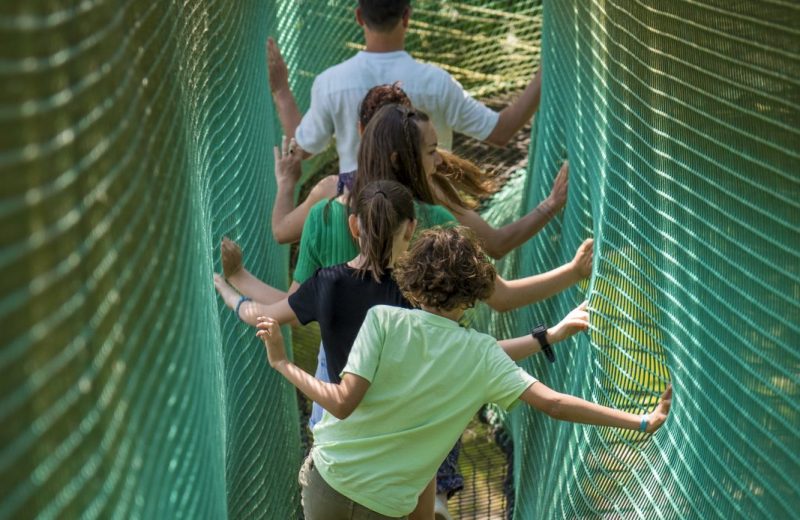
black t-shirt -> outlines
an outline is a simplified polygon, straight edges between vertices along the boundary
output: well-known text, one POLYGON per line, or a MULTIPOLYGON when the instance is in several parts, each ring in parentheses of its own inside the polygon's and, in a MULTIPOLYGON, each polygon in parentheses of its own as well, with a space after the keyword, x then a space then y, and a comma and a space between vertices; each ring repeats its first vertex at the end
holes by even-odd
POLYGON ((319 269, 292 294, 288 297, 288 302, 300 323, 305 324, 316 320, 320 326, 321 337, 327 360, 327 368, 330 381, 336 383, 340 382, 340 373, 346 365, 351 348, 369 309, 376 305, 387 305, 407 308, 411 308, 410 304, 403 296, 391 274, 391 270, 385 271, 378 284, 369 272, 363 275, 345 264, 341 264, 319 269))

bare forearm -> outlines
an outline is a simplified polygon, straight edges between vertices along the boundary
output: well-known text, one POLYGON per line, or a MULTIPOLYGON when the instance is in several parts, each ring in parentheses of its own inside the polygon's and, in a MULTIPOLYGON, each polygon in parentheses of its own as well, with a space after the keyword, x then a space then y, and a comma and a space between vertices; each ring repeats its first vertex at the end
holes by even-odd
POLYGON ((317 403, 337 418, 345 418, 352 410, 347 404, 347 397, 344 392, 341 384, 337 384, 324 382, 317 379, 294 364, 287 360, 273 367, 279 372, 291 383, 307 397, 317 403))
POLYGON ((559 394, 558 399, 550 409, 544 411, 553 418, 570 422, 637 430, 641 424, 641 415, 634 414, 593 403, 571 395, 559 394))
POLYGON ((505 146, 513 135, 517 132, 530 120, 538 109, 541 97, 541 68, 517 99, 510 105, 501 111, 496 126, 485 141, 498 146, 505 146))
POLYGON ((530 212, 520 219, 506 225, 497 230, 489 254, 495 259, 501 258, 509 252, 529 240, 545 227, 545 225, 554 217, 555 212, 548 198, 530 212))
POLYGON ((574 396, 557 392, 551 389, 542 383, 538 382, 530 386, 523 392, 521 399, 536 409, 541 411, 555 419, 571 422, 601 426, 608 426, 636 430, 641 426, 641 415, 637 415, 596 404, 574 396))
POLYGON ((285 194, 279 193, 276 198, 272 220, 273 234, 276 241, 283 244, 298 242, 301 237, 304 224, 312 208, 321 200, 335 197, 337 192, 338 175, 331 175, 319 181, 312 189, 303 202, 294 207, 293 196, 287 198, 285 194))
POLYGON ((550 297, 577 283, 582 277, 570 262, 548 272, 515 280, 505 280, 498 276, 495 283, 495 291, 486 303, 496 310, 502 312, 512 310, 550 297))
POLYGON ((327 383, 318 379, 288 360, 272 366, 279 372, 291 383, 307 397, 327 410, 338 419, 346 419, 358 405, 369 387, 369 383, 364 379, 359 380, 343 378, 340 383, 327 383))
POLYGON ((257 278, 244 268, 242 268, 229 278, 229 282, 243 295, 266 304, 272 304, 287 297, 288 293, 275 288, 265 283, 257 278))
POLYGON ((272 212, 272 228, 273 236, 277 242, 282 244, 296 242, 299 238, 302 231, 302 221, 298 231, 291 214, 295 210, 294 195, 295 185, 288 182, 279 184, 272 212))
POLYGON ((272 318, 282 325, 299 325, 296 315, 289 304, 287 299, 285 299, 273 304, 266 304, 256 301, 243 301, 239 306, 239 318, 246 323, 253 326, 257 326, 257 318, 261 316, 268 316, 272 318))
POLYGON ((519 361, 529 356, 541 351, 541 346, 538 341, 531 335, 527 335, 521 337, 499 340, 498 343, 508 356, 515 361, 519 361))
POLYGON ((273 98, 278 116, 283 130, 284 135, 290 138, 294 138, 296 130, 302 119, 302 115, 300 112, 295 99, 291 91, 288 86, 277 91, 273 92, 273 98))

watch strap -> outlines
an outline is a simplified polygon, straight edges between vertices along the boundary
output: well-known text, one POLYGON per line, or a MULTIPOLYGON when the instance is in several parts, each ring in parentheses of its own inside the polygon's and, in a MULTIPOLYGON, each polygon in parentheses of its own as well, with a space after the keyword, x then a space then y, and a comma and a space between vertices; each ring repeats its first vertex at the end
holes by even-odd
POLYGON ((547 340, 547 328, 544 324, 540 324, 534 328, 531 332, 532 336, 536 338, 540 345, 542 351, 545 355, 549 362, 552 363, 555 361, 555 354, 551 346, 547 340))

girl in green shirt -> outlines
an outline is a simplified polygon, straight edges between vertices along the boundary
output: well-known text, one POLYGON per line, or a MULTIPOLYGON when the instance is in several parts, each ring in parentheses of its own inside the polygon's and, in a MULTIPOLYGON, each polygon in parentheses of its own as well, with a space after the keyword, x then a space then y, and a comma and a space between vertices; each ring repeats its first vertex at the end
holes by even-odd
MULTIPOLYGON (((453 225, 456 220, 448 210, 435 204, 437 200, 430 179, 441 162, 435 130, 425 114, 401 105, 388 105, 380 108, 365 127, 359 152, 359 164, 352 193, 357 193, 371 182, 378 180, 395 180, 409 188, 414 196, 419 231, 438 225, 453 225)), ((345 262, 358 255, 358 249, 348 230, 347 223, 348 210, 344 196, 331 201, 323 200, 314 207, 305 223, 291 293, 318 269, 345 262)), ((487 303, 497 311, 506 311, 544 299, 561 291, 588 276, 591 270, 592 240, 587 240, 580 246, 574 260, 545 274, 509 281, 496 276, 495 290, 487 303)), ((240 250, 230 241, 222 241, 223 267, 227 280, 248 298, 268 304, 282 299, 285 295, 257 279, 242 267, 240 250)), ((551 211, 537 209, 516 223, 505 228, 518 229, 521 223, 525 231, 512 233, 509 239, 515 247, 541 228, 563 204, 566 198, 566 172, 562 172, 555 184, 564 188, 559 192, 561 203, 547 201, 551 211)), ((294 153, 291 141, 284 140, 281 151, 276 150, 275 163, 278 170, 294 169, 299 162, 294 153)), ((326 380, 328 375, 324 350, 320 348, 317 376, 326 380)), ((473 223, 479 231, 489 226, 478 216, 473 223)), ((317 405, 312 416, 312 428, 321 415, 321 409, 317 405)), ((478 214, 462 208, 464 215, 478 214)), ((448 198, 456 204, 451 193, 448 198)))
MULTIPOLYGON (((447 210, 434 204, 436 200, 429 180, 440 161, 435 130, 424 114, 400 105, 389 105, 381 108, 366 126, 359 151, 359 168, 355 180, 354 193, 370 182, 377 180, 395 180, 409 188, 416 201, 419 231, 435 225, 453 225, 456 221, 447 210)), ((358 251, 347 229, 347 207, 343 199, 321 201, 313 208, 305 225, 301 240, 299 256, 290 293, 318 268, 345 262, 355 256, 358 251)), ((545 299, 560 292, 590 275, 593 240, 588 238, 579 247, 572 261, 545 273, 516 280, 506 280, 498 275, 495 280, 495 290, 486 302, 495 310, 504 312, 545 299)), ((283 298, 285 294, 260 281, 242 266, 241 251, 231 241, 223 241, 222 261, 225 278, 244 295, 265 303, 271 303, 283 298)), ((280 170, 292 168, 299 162, 293 155, 290 142, 284 141, 281 152, 276 149, 276 168, 280 170)))
MULTIPOLYGON (((408 187, 414 197, 419 231, 438 225, 453 225, 456 220, 448 210, 435 204, 437 200, 430 179, 441 162, 435 129, 425 114, 401 105, 388 105, 380 108, 365 126, 359 153, 359 164, 352 193, 358 193, 368 183, 378 180, 395 180, 408 187)), ((306 220, 290 293, 318 269, 347 262, 358 254, 358 249, 348 230, 347 223, 348 210, 346 203, 355 199, 343 196, 331 201, 323 200, 314 207, 306 220)), ((581 245, 572 261, 546 273, 508 281, 497 275, 495 282, 495 290, 486 302, 495 310, 506 311, 547 298, 578 282, 591 273, 592 241, 588 240, 581 245)), ((227 280, 247 297, 266 304, 273 303, 285 297, 285 293, 278 291, 257 279, 242 267, 240 250, 230 241, 222 241, 223 267, 227 280)), ((527 216, 502 230, 513 232, 504 243, 516 246, 541 228, 563 204, 566 198, 566 171, 555 182, 563 188, 527 216), (562 201, 551 203, 550 199, 562 201)), ((284 140, 281 150, 275 153, 276 169, 282 171, 296 168, 300 162, 293 152, 291 141, 284 140)), ((324 347, 319 349, 317 375, 322 379, 328 379, 328 370, 324 347)), ((474 211, 462 209, 463 216, 473 219, 472 225, 485 232, 488 226, 474 211)), ((321 416, 321 408, 315 404, 311 419, 312 428, 321 416)), ((451 206, 458 205, 450 193, 451 206)), ((447 489, 459 489, 448 484, 447 489)), ((438 186, 447 185, 440 180, 438 186)))

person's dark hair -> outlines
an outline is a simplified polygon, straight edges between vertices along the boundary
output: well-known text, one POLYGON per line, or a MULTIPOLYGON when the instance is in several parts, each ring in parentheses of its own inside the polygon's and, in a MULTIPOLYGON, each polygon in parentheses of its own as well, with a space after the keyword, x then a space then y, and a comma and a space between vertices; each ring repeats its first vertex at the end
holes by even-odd
POLYGON ((405 13, 407 9, 410 9, 410 0, 359 0, 358 4, 361 10, 361 14, 364 21, 368 28, 377 32, 388 32, 395 28, 405 13))
POLYGON ((409 251, 401 257, 395 269, 394 276, 403 295, 412 303, 446 311, 450 311, 463 306, 471 307, 479 300, 484 300, 490 297, 494 289, 496 271, 469 230, 462 227, 454 228, 434 228, 423 232, 411 247, 409 251))
POLYGON ((390 265, 395 235, 405 220, 415 220, 415 209, 412 196, 409 190, 398 182, 387 180, 379 180, 366 185, 358 194, 355 200, 354 213, 359 222, 359 247, 367 262, 358 272, 363 275, 370 271, 375 281, 379 281, 382 274, 390 265))
POLYGON ((411 102, 407 95, 400 86, 399 81, 392 84, 384 84, 373 87, 369 90, 361 102, 359 108, 359 121, 363 130, 379 109, 385 105, 390 104, 396 104, 412 108, 411 102))
POLYGON ((416 200, 429 204, 436 204, 422 162, 423 145, 422 140, 422 131, 419 126, 420 122, 428 122, 430 118, 425 114, 394 103, 380 108, 367 125, 362 136, 358 156, 358 167, 352 192, 355 196, 350 198, 351 209, 361 190, 366 185, 377 180, 391 180, 399 182, 410 190, 416 200))

